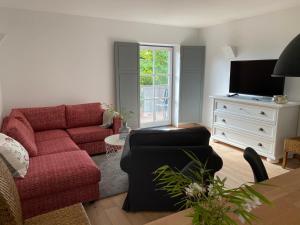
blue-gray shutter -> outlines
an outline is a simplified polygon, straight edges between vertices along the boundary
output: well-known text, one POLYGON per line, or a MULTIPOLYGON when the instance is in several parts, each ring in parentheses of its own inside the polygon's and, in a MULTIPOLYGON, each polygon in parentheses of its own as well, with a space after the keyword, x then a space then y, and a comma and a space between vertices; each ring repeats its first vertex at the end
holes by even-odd
POLYGON ((205 46, 181 46, 181 58, 180 81, 180 91, 179 114, 179 123, 200 123, 202 120, 202 112, 203 90, 204 75, 205 55, 205 46))
POLYGON ((134 129, 139 128, 139 78, 139 43, 133 43, 115 42, 114 48, 115 50, 114 59, 115 57, 115 66, 116 88, 116 94, 117 110, 121 112, 123 108, 127 111, 133 111, 134 113, 132 117, 128 122, 128 126, 134 129))

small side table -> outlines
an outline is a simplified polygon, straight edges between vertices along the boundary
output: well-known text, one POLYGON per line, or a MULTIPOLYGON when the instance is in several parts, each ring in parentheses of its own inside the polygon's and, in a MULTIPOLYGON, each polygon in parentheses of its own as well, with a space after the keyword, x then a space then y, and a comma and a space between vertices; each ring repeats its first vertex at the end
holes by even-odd
POLYGON ((126 140, 118 138, 121 136, 118 134, 114 134, 116 135, 113 135, 106 137, 104 141, 105 143, 106 155, 108 159, 114 158, 117 154, 119 151, 123 150, 124 145, 126 140))
POLYGON ((300 137, 295 137, 293 138, 289 138, 285 139, 284 144, 284 154, 282 167, 285 168, 286 166, 288 155, 289 152, 298 153, 300 153, 300 137))

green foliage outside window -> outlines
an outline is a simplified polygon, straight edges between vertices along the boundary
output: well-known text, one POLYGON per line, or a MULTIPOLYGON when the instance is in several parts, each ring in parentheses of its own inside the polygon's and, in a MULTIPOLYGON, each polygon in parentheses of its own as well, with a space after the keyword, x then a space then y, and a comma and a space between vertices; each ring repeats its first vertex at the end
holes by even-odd
POLYGON ((157 50, 153 51, 148 49, 144 49, 140 51, 140 84, 143 85, 152 85, 153 83, 152 75, 154 71, 155 73, 154 82, 158 85, 167 85, 168 83, 168 76, 169 64, 168 66, 169 58, 169 52, 165 50, 157 50), (154 64, 153 62, 154 59, 154 64))

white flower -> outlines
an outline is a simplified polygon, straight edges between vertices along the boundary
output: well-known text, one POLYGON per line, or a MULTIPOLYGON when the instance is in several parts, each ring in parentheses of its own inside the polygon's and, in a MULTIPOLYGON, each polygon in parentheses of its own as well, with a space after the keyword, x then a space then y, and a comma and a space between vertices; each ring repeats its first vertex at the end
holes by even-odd
POLYGON ((256 208, 258 206, 262 205, 262 204, 258 197, 254 196, 252 198, 252 208, 256 208))
POLYGON ((248 212, 252 211, 251 210, 256 208, 256 207, 261 205, 262 204, 259 199, 255 196, 251 196, 251 199, 246 199, 246 203, 243 206, 244 209, 248 212))
MULTIPOLYGON (((250 212, 250 211, 258 206, 262 205, 261 201, 255 196, 251 196, 251 198, 249 198, 245 199, 246 203, 242 205, 243 209, 248 212, 250 212)), ((239 220, 243 223, 245 223, 245 220, 241 214, 237 214, 239 220)))
POLYGON ((218 191, 214 190, 214 186, 211 184, 210 184, 207 189, 209 197, 210 196, 212 196, 217 194, 217 192, 218 191))
POLYGON ((251 203, 247 203, 243 204, 244 211, 245 209, 248 213, 249 212, 252 210, 252 206, 251 203))
POLYGON ((185 192, 187 196, 191 197, 195 197, 198 196, 198 197, 204 194, 206 190, 203 186, 201 186, 197 183, 193 182, 195 183, 191 183, 189 186, 185 188, 185 192))
POLYGON ((238 219, 244 224, 245 223, 245 219, 239 214, 238 215, 238 219))

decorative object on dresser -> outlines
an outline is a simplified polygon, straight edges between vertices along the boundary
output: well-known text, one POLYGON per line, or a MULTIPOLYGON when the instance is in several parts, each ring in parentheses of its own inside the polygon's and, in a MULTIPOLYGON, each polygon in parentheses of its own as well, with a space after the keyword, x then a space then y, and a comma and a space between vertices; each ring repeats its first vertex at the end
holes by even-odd
POLYGON ((247 147, 252 147, 259 155, 267 157, 268 162, 277 163, 283 155, 283 144, 285 138, 297 135, 297 128, 300 103, 292 102, 285 104, 277 104, 273 102, 260 101, 238 97, 213 96, 213 113, 212 136, 213 140, 219 141, 244 149, 247 147))
POLYGON ((273 101, 278 104, 284 104, 288 103, 288 99, 286 95, 274 95, 273 97, 273 101))

